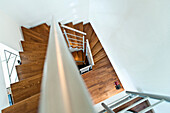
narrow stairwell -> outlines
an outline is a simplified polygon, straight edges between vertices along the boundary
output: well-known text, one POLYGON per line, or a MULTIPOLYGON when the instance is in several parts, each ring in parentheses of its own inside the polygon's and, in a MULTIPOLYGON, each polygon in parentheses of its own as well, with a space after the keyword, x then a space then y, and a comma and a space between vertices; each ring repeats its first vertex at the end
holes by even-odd
MULTIPOLYGON (((94 103, 96 104, 110 97, 123 91, 124 90, 118 77, 105 52, 103 47, 96 34, 93 28, 90 23, 84 24, 81 22, 77 24, 73 25, 72 21, 71 23, 63 24, 69 27, 74 28, 77 30, 82 30, 85 34, 86 32, 85 39, 88 39, 89 44, 94 63, 94 66, 92 67, 92 71, 90 71, 84 74, 82 74, 82 76, 85 82, 90 93, 94 103), (120 84, 120 88, 118 91, 115 86, 115 82, 117 82, 120 84)), ((87 61, 86 52, 78 51, 74 52, 72 52, 72 54, 74 58, 75 61, 79 60, 80 61, 87 61)), ((82 36, 84 35, 75 32, 71 30, 67 30, 66 28, 66 32, 72 34, 82 36)), ((72 45, 71 40, 69 41, 67 41, 67 37, 64 35, 65 37, 66 42, 69 43, 70 41, 70 45, 72 45)), ((80 65, 84 65, 77 62, 76 63, 80 68, 80 65)), ((75 43, 77 38, 75 35, 74 37, 70 37, 75 39, 75 43)), ((62 27, 61 28, 64 34, 64 28, 62 27)), ((61 24, 60 22, 60 26, 63 26, 61 24)), ((85 45, 86 46, 87 45, 86 42, 85 45)))
POLYGON ((48 42, 49 34, 50 27, 46 24, 43 24, 29 29, 22 27, 22 28, 24 39, 26 41, 21 41, 23 49, 23 52, 20 52, 21 62, 23 64, 16 66, 18 77, 20 81, 11 85, 12 96, 14 105, 11 106, 3 110, 2 113, 36 113, 38 112, 38 108, 40 93, 40 89, 41 85, 42 75, 45 57, 46 55, 47 46, 48 42))
MULTIPOLYGON (((74 48, 80 49, 81 47, 82 49, 83 43, 85 47, 86 43, 85 45, 83 42, 83 38, 79 38, 79 37, 83 37, 83 35, 74 31, 67 29, 65 29, 61 26, 61 23, 59 23, 62 31, 63 33, 68 46, 70 49, 70 46, 71 46, 74 50, 74 48), (65 30, 67 34, 67 37, 64 33, 64 29, 65 30), (69 47, 69 43, 70 45, 69 47)), ((73 54, 74 60, 75 60, 77 65, 84 65, 85 63, 85 48, 84 50, 72 51, 72 56, 73 54)), ((74 26, 72 22, 68 23, 63 25, 70 27, 71 28, 73 28, 83 32, 83 24, 82 22, 75 25, 74 26)))
MULTIPOLYGON (((21 41, 22 46, 23 48, 23 52, 20 52, 21 61, 21 65, 16 66, 17 74, 18 74, 19 82, 11 84, 11 88, 13 101, 13 105, 3 110, 2 109, 2 113, 38 113, 40 93, 44 63, 46 56, 46 52, 48 43, 49 33, 50 27, 46 24, 42 24, 40 25, 29 29, 22 27, 24 39, 26 41, 21 41)), ((92 70, 88 72, 81 75, 84 81, 91 96, 93 103, 96 104, 101 102, 125 90, 124 89, 106 53, 98 37, 90 23, 83 24, 83 22, 74 25, 72 22, 65 24, 65 25, 71 28, 73 28, 86 33, 85 37, 81 39, 76 36, 84 37, 83 35, 74 31, 66 30, 67 33, 71 33, 70 37, 75 40, 70 41, 73 47, 77 48, 84 43, 85 48, 82 50, 72 52, 72 55, 75 61, 79 61, 81 62, 76 62, 77 66, 86 65, 87 61, 86 52, 86 44, 82 39, 88 39, 94 63, 92 70), (77 43, 80 39, 80 45, 77 43)), ((143 98, 139 97, 119 106, 112 110, 116 113, 132 105, 137 102, 141 101, 143 98)), ((133 112, 137 112, 142 110, 151 105, 149 103, 147 100, 134 107, 128 110, 133 112)), ((68 46, 69 47, 67 40, 64 34, 63 34, 65 39, 68 46)), ((151 110, 146 113, 153 113, 153 111, 151 110)), ((60 24, 61 29, 63 33, 65 33, 64 32, 60 24)))
MULTIPOLYGON (((106 54, 104 49, 93 28, 91 24, 89 23, 83 25, 83 22, 79 23, 75 25, 74 26, 72 22, 69 23, 64 25, 74 28, 73 27, 73 25, 76 30, 80 30, 86 33, 85 39, 88 39, 94 63, 92 70, 84 74, 82 74, 82 76, 91 95, 92 99, 94 103, 95 104, 99 103, 121 92, 125 90, 124 89, 117 75, 106 54), (119 86, 117 89, 116 85, 118 82, 119 86)), ((127 103, 121 105, 113 110, 115 113, 119 112, 136 103, 136 102, 143 101, 143 97, 139 97, 132 100, 127 103)), ((147 101, 142 102, 138 105, 135 106, 128 110, 129 111, 133 112, 137 112, 142 110, 150 106, 148 99, 147 101)), ((67 30, 67 32, 72 33, 74 33, 74 35, 81 35, 77 33, 72 31, 67 30)), ((86 55, 85 51, 84 54, 79 55, 85 59, 86 59, 86 55)), ((74 52, 72 52, 73 58, 74 56, 75 61, 77 60, 74 52)), ((153 113, 153 110, 151 110, 146 113, 153 113)), ((73 38, 79 40, 75 37, 71 37, 73 38)), ((66 36, 65 38, 66 42, 67 42, 66 36)), ((78 64, 77 64, 78 66, 80 65, 78 64)), ((76 40, 75 41, 77 44, 76 40)))

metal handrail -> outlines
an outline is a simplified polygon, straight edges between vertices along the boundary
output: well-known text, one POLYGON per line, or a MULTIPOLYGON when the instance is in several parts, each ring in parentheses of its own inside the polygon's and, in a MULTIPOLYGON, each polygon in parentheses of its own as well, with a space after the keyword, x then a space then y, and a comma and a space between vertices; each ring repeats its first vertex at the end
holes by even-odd
POLYGON ((168 96, 159 95, 146 93, 134 92, 130 91, 126 91, 126 93, 130 94, 143 96, 147 96, 153 99, 162 100, 162 99, 168 102, 170 102, 170 97, 168 96))
POLYGON ((81 34, 86 35, 86 33, 73 28, 63 25, 60 26, 67 29, 68 29, 81 34))

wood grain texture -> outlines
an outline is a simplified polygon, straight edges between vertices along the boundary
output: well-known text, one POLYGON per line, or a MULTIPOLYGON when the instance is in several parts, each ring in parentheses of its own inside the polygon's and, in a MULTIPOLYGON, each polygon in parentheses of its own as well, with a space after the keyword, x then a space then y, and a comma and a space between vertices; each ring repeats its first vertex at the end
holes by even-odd
POLYGON ((46 51, 47 47, 47 44, 39 43, 32 42, 26 41, 21 41, 22 47, 24 51, 46 51))
POLYGON ((33 62, 35 63, 24 64, 16 66, 17 73, 19 80, 23 80, 27 78, 31 77, 35 75, 40 74, 43 72, 44 63, 40 62, 33 62))
MULTIPOLYGON (((113 110, 115 113, 119 112, 120 111, 133 104, 142 99, 144 98, 141 97, 139 97, 135 99, 117 108, 113 110)), ((130 109, 130 110, 134 112, 138 112, 148 107, 149 105, 149 101, 145 101, 140 104, 130 109)), ((153 110, 149 110, 151 111, 145 112, 148 113, 154 113, 153 110)))
POLYGON ((82 75, 82 76, 87 87, 89 92, 90 92, 94 104, 96 104, 117 94, 123 91, 124 89, 118 77, 105 52, 97 36, 90 23, 88 23, 84 25, 84 30, 87 34, 87 38, 91 41, 89 41, 95 65, 93 66, 93 70, 82 75), (114 82, 116 82, 117 80, 120 84, 122 88, 118 90, 115 87, 114 82))
POLYGON ((2 113, 38 113, 38 108, 39 102, 40 94, 35 94, 37 95, 31 96, 31 97, 17 103, 3 110, 2 109, 2 113))
POLYGON ((47 40, 48 37, 45 36, 31 30, 26 28, 22 27, 23 37, 24 35, 24 40, 27 41, 41 43, 47 43, 48 42, 48 38, 47 40))
MULTIPOLYGON (((84 61, 83 58, 83 51, 79 51, 77 52, 72 52, 72 55, 75 61, 84 61)), ((76 62, 77 65, 83 65, 85 63, 81 62, 76 62)))
POLYGON ((90 43, 91 38, 91 34, 92 35, 94 31, 90 23, 86 23, 88 24, 84 24, 83 29, 83 30, 86 34, 86 39, 88 39, 90 43))
POLYGON ((34 62, 44 62, 46 54, 46 51, 31 51, 27 52, 21 52, 19 53, 20 55, 20 59, 21 57, 22 64, 26 64, 34 62))
POLYGON ((15 83, 11 85, 12 96, 13 98, 13 102, 16 103, 32 96, 33 95, 38 94, 36 93, 40 93, 40 88, 41 84, 42 74, 38 74, 40 75, 36 75, 32 77, 30 77, 26 79, 19 82, 15 83))
POLYGON ((43 24, 30 29, 29 29, 22 27, 23 34, 25 41, 23 41, 21 42, 24 52, 20 52, 20 55, 22 64, 17 66, 16 67, 18 77, 20 81, 11 85, 12 97, 13 97, 14 105, 11 106, 3 110, 2 113, 38 113, 38 107, 39 103, 40 91, 42 76, 44 64, 44 59, 45 59, 48 41, 49 32, 49 28, 47 25, 43 24))
POLYGON ((96 32, 94 32, 91 37, 91 41, 89 42, 90 44, 90 48, 93 49, 93 48, 97 43, 99 41, 97 35, 94 33, 96 32))
POLYGON ((50 27, 51 26, 49 26, 45 23, 42 24, 31 28, 30 29, 38 33, 46 36, 47 37, 49 37, 50 27))
POLYGON ((91 53, 92 51, 92 56, 95 56, 99 51, 103 49, 102 45, 101 44, 99 40, 96 45, 92 48, 91 53))
POLYGON ((93 55, 93 59, 95 64, 103 58, 107 56, 103 48, 98 52, 98 54, 94 56, 93 55))

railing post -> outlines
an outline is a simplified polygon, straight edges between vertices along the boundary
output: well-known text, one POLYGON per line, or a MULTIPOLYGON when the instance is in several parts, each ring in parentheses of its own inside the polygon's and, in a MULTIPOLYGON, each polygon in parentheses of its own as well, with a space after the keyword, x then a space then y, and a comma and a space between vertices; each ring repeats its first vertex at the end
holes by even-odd
POLYGON ((84 45, 85 47, 84 43, 85 45, 84 40, 84 34, 83 37, 83 54, 84 52, 84 45))
POLYGON ((67 34, 64 28, 64 34, 69 45, 69 49, 71 47, 67 34))

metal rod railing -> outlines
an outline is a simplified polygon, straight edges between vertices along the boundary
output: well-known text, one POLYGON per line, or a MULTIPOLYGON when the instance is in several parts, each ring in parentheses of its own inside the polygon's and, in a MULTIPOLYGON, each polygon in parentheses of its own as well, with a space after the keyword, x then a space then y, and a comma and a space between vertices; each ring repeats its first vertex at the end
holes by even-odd
POLYGON ((156 94, 142 93, 138 92, 126 91, 126 93, 130 94, 143 96, 147 96, 151 98, 160 100, 164 99, 165 101, 170 102, 170 97, 168 96, 156 95, 156 94))
POLYGON ((73 28, 63 25, 60 26, 67 29, 68 29, 81 34, 85 35, 87 34, 83 32, 73 28))
POLYGON ((81 38, 82 40, 83 37, 76 35, 69 33, 67 33, 68 35, 78 37, 76 38, 81 38))

